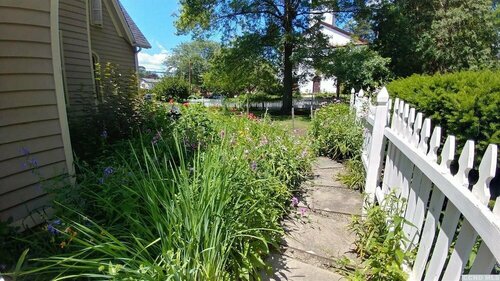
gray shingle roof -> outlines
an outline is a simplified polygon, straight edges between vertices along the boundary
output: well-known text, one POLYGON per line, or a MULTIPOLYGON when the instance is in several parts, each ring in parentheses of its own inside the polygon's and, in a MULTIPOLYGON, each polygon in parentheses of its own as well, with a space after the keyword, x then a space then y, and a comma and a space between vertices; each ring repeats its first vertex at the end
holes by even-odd
POLYGON ((124 16, 126 22, 131 32, 134 41, 134 45, 142 48, 146 48, 148 49, 152 47, 144 35, 132 19, 119 0, 117 2, 119 3, 120 9, 124 16))

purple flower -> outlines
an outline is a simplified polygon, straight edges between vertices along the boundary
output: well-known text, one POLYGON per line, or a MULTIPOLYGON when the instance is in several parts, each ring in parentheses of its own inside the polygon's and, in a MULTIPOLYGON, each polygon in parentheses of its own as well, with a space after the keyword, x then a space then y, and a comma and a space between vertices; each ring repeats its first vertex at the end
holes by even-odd
POLYGON ((307 209, 305 208, 300 208, 300 212, 301 216, 305 216, 305 215, 307 211, 307 209))
POLYGON ((114 173, 114 169, 111 167, 106 167, 104 170, 104 176, 107 177, 114 173))
POLYGON ((48 223, 47 230, 48 232, 53 235, 58 235, 59 231, 59 230, 56 229, 52 223, 50 223, 49 225, 48 223))
POLYGON ((254 160, 250 165, 251 170, 255 172, 257 169, 257 164, 254 160))
POLYGON ((291 206, 293 207, 297 207, 298 203, 299 203, 299 199, 296 197, 292 197, 291 202, 291 206))
POLYGON ((153 138, 152 140, 152 144, 154 144, 158 143, 158 142, 161 138, 161 133, 162 132, 158 131, 157 132, 153 138))
POLYGON ((31 158, 33 159, 27 161, 30 166, 30 167, 35 168, 39 167, 38 166, 38 163, 36 159, 35 158, 31 158))
POLYGON ((102 131, 100 136, 104 139, 108 138, 108 132, 105 130, 102 131))
POLYGON ((22 147, 21 150, 21 154, 22 152, 23 156, 27 156, 31 153, 30 152, 26 147, 22 147))

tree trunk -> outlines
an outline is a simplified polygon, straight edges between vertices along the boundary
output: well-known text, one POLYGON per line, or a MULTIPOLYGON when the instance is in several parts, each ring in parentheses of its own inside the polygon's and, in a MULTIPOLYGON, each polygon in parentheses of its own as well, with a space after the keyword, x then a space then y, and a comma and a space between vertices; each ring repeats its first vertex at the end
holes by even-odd
POLYGON ((284 0, 284 4, 285 10, 283 21, 283 25, 285 33, 284 36, 284 48, 283 61, 284 67, 283 71, 284 76, 283 83, 283 89, 284 89, 282 101, 283 101, 281 110, 283 114, 291 114, 293 103, 293 64, 291 59, 293 52, 294 45, 292 41, 293 31, 293 21, 296 16, 293 6, 290 0, 284 0))
POLYGON ((341 85, 340 81, 337 77, 336 90, 337 99, 340 99, 341 85))
POLYGON ((291 110, 293 105, 293 65, 291 60, 291 56, 293 51, 293 46, 289 43, 285 43, 284 52, 284 70, 283 89, 284 87, 282 110, 281 108, 283 114, 291 114, 291 110))

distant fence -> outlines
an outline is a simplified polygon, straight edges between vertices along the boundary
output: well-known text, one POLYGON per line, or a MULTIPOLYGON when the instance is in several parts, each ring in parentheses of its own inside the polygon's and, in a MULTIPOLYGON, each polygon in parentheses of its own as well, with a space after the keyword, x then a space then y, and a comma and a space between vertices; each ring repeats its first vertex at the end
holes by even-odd
POLYGON ((455 156, 455 136, 447 136, 439 156, 438 151, 441 145, 441 128, 436 126, 431 130, 431 120, 402 100, 396 98, 393 104, 385 87, 376 96, 375 104, 362 92, 351 95, 351 107, 365 126, 365 138, 363 147, 362 160, 366 170, 365 191, 369 201, 383 202, 385 196, 391 192, 406 200, 406 207, 403 215, 409 224, 404 227, 405 236, 414 243, 401 246, 406 250, 417 249, 417 254, 414 263, 408 266, 411 280, 459 280, 470 258, 474 257, 469 274, 490 274, 500 259, 500 204, 495 204, 492 210, 488 207, 490 200, 490 182, 495 176, 498 153, 496 145, 490 143, 478 168, 480 178, 471 188, 468 179, 468 174, 473 169, 474 157, 474 140, 467 141, 458 160, 459 170, 454 176, 450 170, 450 166, 455 156), (481 240, 479 248, 473 251, 473 246, 481 240))
MULTIPOLYGON (((312 98, 303 98, 299 99, 293 99, 293 108, 301 110, 316 109, 326 104, 335 102, 333 99, 328 99, 320 98, 322 99, 312 98)), ((226 106, 232 108, 246 108, 246 103, 241 102, 237 102, 227 101, 220 99, 191 99, 188 103, 198 103, 208 107, 219 107, 226 106)), ((260 102, 250 102, 248 106, 252 109, 258 109, 263 110, 268 109, 273 110, 277 110, 281 109, 282 105, 282 101, 264 101, 260 102)))

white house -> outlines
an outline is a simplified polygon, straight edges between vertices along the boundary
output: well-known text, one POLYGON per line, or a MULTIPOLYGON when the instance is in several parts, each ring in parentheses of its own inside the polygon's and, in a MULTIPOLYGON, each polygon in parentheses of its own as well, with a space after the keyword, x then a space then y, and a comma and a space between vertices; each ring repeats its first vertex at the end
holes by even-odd
MULTIPOLYGON (((299 69, 299 73, 309 73, 306 79, 299 81, 299 90, 301 94, 322 93, 336 93, 336 89, 337 87, 335 78, 326 78, 321 75, 316 75, 314 69, 305 68, 299 69)), ((322 22, 320 23, 322 32, 329 38, 329 42, 332 47, 344 46, 351 42, 358 44, 361 43, 365 43, 352 38, 352 34, 336 26, 335 21, 335 16, 331 13, 325 13, 322 22)))
POLYGON ((150 90, 155 87, 154 86, 160 82, 160 79, 148 78, 141 78, 140 81, 140 88, 143 89, 150 90))

